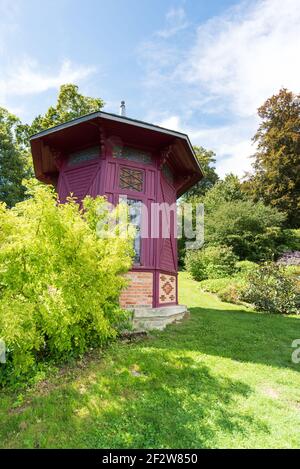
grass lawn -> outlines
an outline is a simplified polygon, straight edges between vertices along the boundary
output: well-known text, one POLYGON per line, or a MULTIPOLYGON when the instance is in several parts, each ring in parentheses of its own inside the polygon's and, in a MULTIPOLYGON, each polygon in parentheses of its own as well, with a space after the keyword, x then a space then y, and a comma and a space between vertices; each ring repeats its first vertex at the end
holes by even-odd
POLYGON ((179 325, 170 326, 163 332, 152 334, 151 338, 129 343, 115 343, 102 353, 98 352, 76 366, 63 368, 59 374, 48 379, 20 396, 2 392, 0 403, 0 448, 7 448, 77 448, 233 448, 276 447, 287 448, 300 446, 300 365, 291 363, 292 341, 300 336, 300 318, 272 316, 256 313, 244 307, 223 303, 211 294, 200 292, 199 285, 181 273, 180 278, 181 301, 189 306, 191 317, 179 325))

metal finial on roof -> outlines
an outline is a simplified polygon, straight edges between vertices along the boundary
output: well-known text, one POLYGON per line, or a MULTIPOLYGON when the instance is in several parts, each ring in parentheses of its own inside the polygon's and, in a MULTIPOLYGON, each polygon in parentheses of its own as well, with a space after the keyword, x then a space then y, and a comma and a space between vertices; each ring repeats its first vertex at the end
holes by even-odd
POLYGON ((120 110, 120 115, 126 117, 126 110, 125 101, 123 100, 121 101, 120 110))

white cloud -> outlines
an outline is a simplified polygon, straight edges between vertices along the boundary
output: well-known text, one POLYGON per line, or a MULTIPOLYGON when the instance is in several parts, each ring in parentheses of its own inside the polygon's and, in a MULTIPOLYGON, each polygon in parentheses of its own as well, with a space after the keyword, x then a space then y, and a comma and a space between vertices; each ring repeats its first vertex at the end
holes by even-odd
POLYGON ((237 175, 242 178, 245 174, 245 172, 252 172, 252 164, 253 162, 250 156, 254 153, 254 148, 249 139, 242 141, 239 139, 238 143, 227 142, 223 143, 219 146, 217 145, 215 149, 218 155, 221 155, 221 158, 218 158, 216 165, 217 171, 220 177, 224 177, 227 173, 233 173, 237 175))
POLYGON ((0 0, 0 106, 8 107, 11 112, 15 112, 19 114, 23 113, 22 101, 16 102, 15 97, 35 95, 48 90, 59 88, 60 84, 79 81, 90 75, 95 69, 89 66, 77 65, 66 59, 61 64, 56 67, 45 67, 33 58, 19 54, 14 54, 12 59, 7 44, 13 43, 16 34, 21 34, 19 22, 22 17, 22 10, 25 6, 18 0, 12 2, 9 0, 0 0))
POLYGON ((153 42, 152 54, 148 56, 145 83, 156 98, 155 104, 162 103, 160 109, 157 105, 157 121, 165 120, 171 127, 188 132, 193 143, 212 149, 217 153, 217 168, 221 176, 230 171, 240 175, 249 170, 251 162, 248 156, 255 152, 250 140, 258 127, 257 109, 269 97, 278 92, 281 87, 285 87, 295 92, 299 92, 300 64, 299 56, 300 44, 300 0, 258 0, 249 2, 243 2, 197 26, 193 35, 190 27, 188 40, 184 41, 183 35, 187 32, 182 30, 181 43, 185 45, 177 50, 177 54, 170 54, 170 48, 174 47, 174 41, 153 42), (170 117, 165 115, 166 109, 170 109, 170 117), (163 65, 158 57, 164 57, 163 65))
POLYGON ((164 29, 157 32, 156 35, 162 38, 168 38, 173 36, 187 27, 188 23, 184 9, 181 7, 176 8, 172 8, 167 12, 166 17, 166 26, 164 29))
POLYGON ((164 119, 157 124, 158 125, 165 128, 172 130, 179 131, 180 129, 180 120, 179 116, 174 115, 176 116, 171 116, 165 119, 164 119))
POLYGON ((207 92, 214 95, 215 99, 221 99, 229 110, 240 116, 247 116, 255 114, 257 108, 271 95, 283 86, 295 91, 299 90, 300 63, 298 59, 300 47, 300 15, 299 0, 265 0, 252 3, 248 7, 246 2, 228 11, 224 16, 213 18, 198 28, 196 41, 185 64, 177 69, 183 81, 200 85, 207 92))
POLYGON ((245 171, 251 171, 251 165, 252 161, 250 157, 256 149, 248 135, 253 135, 257 126, 256 119, 250 119, 245 122, 241 121, 239 123, 221 126, 214 128, 191 129, 186 131, 194 144, 203 146, 214 151, 217 156, 216 166, 218 174, 222 177, 231 172, 241 177, 244 175, 245 171))
POLYGON ((37 94, 52 89, 57 89, 61 84, 78 81, 90 75, 95 70, 91 67, 73 65, 69 60, 65 60, 57 70, 49 72, 45 70, 41 72, 41 68, 37 62, 28 58, 15 66, 10 66, 8 71, 1 76, 0 83, 0 100, 4 101, 10 96, 20 96, 37 94))
POLYGON ((199 129, 193 128, 188 128, 183 125, 179 116, 173 115, 163 120, 156 123, 159 125, 172 130, 177 130, 188 134, 194 145, 200 145, 215 152, 217 156, 216 169, 221 178, 231 172, 238 175, 239 177, 243 177, 245 172, 251 172, 251 168, 252 160, 250 156, 254 153, 255 147, 248 136, 249 130, 254 134, 257 124, 256 119, 249 119, 246 124, 244 121, 234 125, 227 125, 218 127, 204 128, 199 129))

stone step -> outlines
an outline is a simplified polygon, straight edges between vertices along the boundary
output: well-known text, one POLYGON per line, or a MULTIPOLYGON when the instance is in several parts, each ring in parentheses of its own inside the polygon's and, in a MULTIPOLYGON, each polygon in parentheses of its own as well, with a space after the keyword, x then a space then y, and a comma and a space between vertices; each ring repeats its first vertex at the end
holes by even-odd
POLYGON ((171 306, 168 306, 156 308, 135 308, 133 318, 133 326, 134 330, 151 330, 155 329, 162 330, 169 324, 180 321, 186 316, 187 312, 187 307, 184 305, 175 305, 171 306))

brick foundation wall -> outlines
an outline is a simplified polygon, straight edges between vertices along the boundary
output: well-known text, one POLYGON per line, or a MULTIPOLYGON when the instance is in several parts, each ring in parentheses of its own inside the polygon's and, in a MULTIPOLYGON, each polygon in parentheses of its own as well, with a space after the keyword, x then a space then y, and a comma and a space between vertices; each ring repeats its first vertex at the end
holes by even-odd
POLYGON ((125 275, 130 281, 128 287, 121 293, 120 300, 120 306, 123 308, 127 308, 141 306, 152 307, 153 299, 153 273, 149 272, 138 272, 129 272, 125 275))

